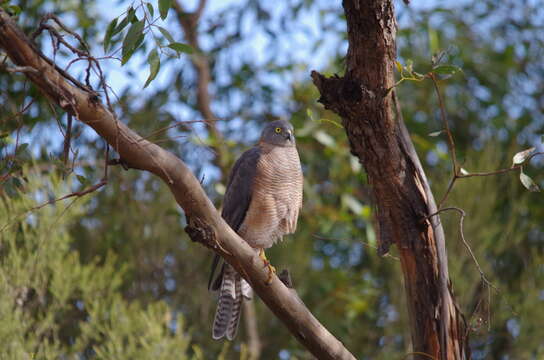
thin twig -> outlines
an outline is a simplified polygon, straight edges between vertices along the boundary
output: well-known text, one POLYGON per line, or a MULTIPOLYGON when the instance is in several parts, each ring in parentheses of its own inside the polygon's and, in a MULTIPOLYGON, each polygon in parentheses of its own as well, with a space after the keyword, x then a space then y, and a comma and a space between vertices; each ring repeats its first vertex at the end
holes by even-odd
POLYGON ((470 246, 466 240, 464 236, 464 219, 466 215, 465 211, 463 209, 456 207, 448 207, 440 209, 426 218, 428 219, 439 214, 444 211, 455 211, 460 214, 459 227, 460 237, 465 247, 469 253, 475 264, 483 282, 488 286, 499 292, 499 289, 492 284, 487 278, 470 246))
POLYGON ((438 207, 440 209, 446 200, 457 178, 458 171, 458 167, 457 163, 455 143, 449 125, 445 108, 445 105, 435 76, 432 72, 427 75, 432 81, 438 100, 440 109, 441 117, 446 135, 447 133, 448 147, 450 152, 452 167, 452 177, 450 183, 446 192, 441 201, 439 202, 438 207))

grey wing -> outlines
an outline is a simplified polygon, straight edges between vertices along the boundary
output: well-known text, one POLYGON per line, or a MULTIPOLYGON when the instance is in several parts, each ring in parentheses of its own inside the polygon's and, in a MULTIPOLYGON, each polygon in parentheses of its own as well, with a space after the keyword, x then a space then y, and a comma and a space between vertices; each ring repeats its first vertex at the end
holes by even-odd
MULTIPOLYGON (((243 153, 241 157, 236 161, 230 174, 224 199, 222 212, 222 216, 229 225, 234 231, 238 231, 245 218, 247 211, 250 207, 254 179, 256 175, 257 166, 261 153, 260 148, 256 146, 243 153)), ((217 254, 213 260, 211 272, 208 284, 208 289, 214 290, 218 290, 220 285, 223 272, 223 265, 221 271, 215 281, 213 280, 215 271, 221 259, 217 254)))

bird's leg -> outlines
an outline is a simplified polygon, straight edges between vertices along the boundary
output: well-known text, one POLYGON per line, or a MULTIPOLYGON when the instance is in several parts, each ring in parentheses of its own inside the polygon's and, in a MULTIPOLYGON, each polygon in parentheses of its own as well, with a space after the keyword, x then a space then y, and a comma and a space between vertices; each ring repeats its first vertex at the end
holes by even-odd
POLYGON ((272 274, 275 273, 276 273, 276 269, 271 265, 265 254, 264 249, 260 249, 259 253, 259 257, 263 260, 264 264, 264 267, 267 267, 269 271, 269 275, 267 280, 266 283, 267 285, 271 284, 272 280, 272 274))

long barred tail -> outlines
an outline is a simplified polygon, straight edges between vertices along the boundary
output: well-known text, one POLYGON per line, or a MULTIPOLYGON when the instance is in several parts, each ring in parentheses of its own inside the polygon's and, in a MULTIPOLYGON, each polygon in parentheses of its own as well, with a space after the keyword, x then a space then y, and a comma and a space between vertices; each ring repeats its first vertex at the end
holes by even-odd
POLYGON ((249 285, 230 265, 226 264, 225 267, 219 295, 219 300, 213 324, 213 338, 217 340, 220 339, 226 335, 228 340, 232 340, 236 335, 241 313, 241 308, 243 297, 251 298, 251 289, 249 285))

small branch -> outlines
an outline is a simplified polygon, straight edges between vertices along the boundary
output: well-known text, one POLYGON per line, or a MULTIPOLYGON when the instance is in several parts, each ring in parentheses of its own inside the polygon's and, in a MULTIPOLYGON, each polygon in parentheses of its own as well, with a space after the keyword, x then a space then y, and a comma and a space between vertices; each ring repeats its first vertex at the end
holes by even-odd
POLYGON ((69 194, 56 199, 51 200, 34 207, 28 210, 26 213, 40 209, 48 205, 73 197, 81 197, 96 191, 107 184, 107 180, 103 179, 100 182, 85 189, 81 191, 75 192, 69 194))
POLYGON ((442 208, 443 205, 452 189, 457 178, 458 172, 458 167, 457 163, 455 143, 449 125, 447 118, 444 102, 434 73, 430 72, 427 76, 431 79, 438 99, 440 109, 441 117, 447 137, 448 142, 448 146, 451 158, 452 166, 452 177, 449 184, 446 192, 442 199, 439 203, 438 208, 442 208))
POLYGON ((470 246, 466 240, 464 236, 464 219, 466 215, 465 211, 463 209, 456 207, 447 207, 439 210, 431 215, 427 216, 427 219, 437 215, 442 212, 447 211, 455 211, 460 214, 459 227, 460 237, 464 246, 466 248, 475 264, 483 282, 488 286, 492 288, 497 291, 499 291, 487 278, 470 246))
POLYGON ((544 155, 544 152, 536 152, 527 157, 527 159, 521 164, 512 165, 510 168, 506 168, 493 171, 485 172, 479 172, 464 174, 459 174, 458 173, 457 178, 459 178, 480 177, 491 176, 505 173, 521 169, 522 168, 524 164, 528 163, 533 157, 541 155, 544 155))

